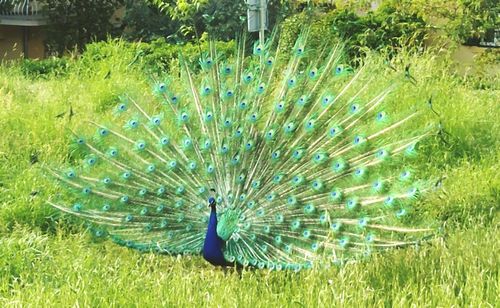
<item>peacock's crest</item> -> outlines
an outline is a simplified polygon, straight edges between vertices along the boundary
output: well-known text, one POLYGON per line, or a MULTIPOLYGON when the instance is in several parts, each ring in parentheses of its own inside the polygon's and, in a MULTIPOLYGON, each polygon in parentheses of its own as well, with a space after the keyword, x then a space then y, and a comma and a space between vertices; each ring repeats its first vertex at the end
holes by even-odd
POLYGON ((136 249, 170 253, 201 253, 210 212, 206 201, 214 188, 218 214, 217 234, 225 242, 224 257, 230 262, 274 269, 298 269, 311 266, 316 262, 340 261, 364 256, 373 250, 407 245, 417 242, 430 229, 413 227, 405 218, 411 209, 408 205, 429 188, 427 182, 418 180, 418 171, 406 166, 406 162, 415 155, 418 142, 429 133, 424 129, 412 126, 412 122, 419 114, 419 110, 400 110, 390 92, 403 80, 391 71, 378 67, 361 66, 357 71, 342 63, 342 49, 340 45, 317 52, 308 51, 305 34, 298 38, 293 50, 281 50, 273 36, 266 44, 254 44, 252 56, 246 56, 246 45, 241 41, 231 58, 219 54, 214 43, 201 57, 196 67, 183 58, 180 62, 181 73, 155 81, 153 92, 157 100, 153 101, 122 95, 112 111, 114 118, 105 125, 90 121, 96 132, 87 138, 74 133, 74 146, 86 153, 79 166, 50 170, 56 178, 79 194, 76 204, 49 201, 53 206, 93 223, 96 236, 110 236, 115 242, 136 249), (388 86, 383 89, 377 87, 382 79, 388 86))

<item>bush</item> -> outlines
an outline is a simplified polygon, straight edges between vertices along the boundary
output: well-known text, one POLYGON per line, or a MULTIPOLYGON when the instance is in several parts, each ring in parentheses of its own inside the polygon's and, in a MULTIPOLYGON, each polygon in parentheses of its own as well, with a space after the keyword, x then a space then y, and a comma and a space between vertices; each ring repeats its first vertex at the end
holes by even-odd
MULTIPOLYGON (((81 57, 80 65, 81 69, 96 70, 97 62, 107 61, 105 60, 115 61, 119 58, 122 65, 130 66, 136 64, 143 70, 149 73, 159 74, 167 72, 172 68, 172 63, 177 62, 181 54, 188 62, 198 62, 201 50, 207 50, 207 42, 200 42, 199 44, 189 43, 181 45, 171 44, 167 42, 165 38, 159 38, 149 42, 128 42, 122 39, 115 39, 101 42, 97 42, 86 45, 85 50, 81 57)), ((217 49, 221 55, 228 56, 234 52, 234 41, 229 42, 216 42, 217 49)), ((118 66, 115 62, 113 66, 118 66)))
POLYGON ((428 23, 439 29, 443 36, 456 42, 475 45, 479 44, 480 39, 484 37, 486 33, 492 29, 498 28, 500 12, 497 0, 448 0, 438 1, 416 0, 385 0, 391 3, 400 11, 402 10, 419 16, 428 23))
POLYGON ((53 57, 47 59, 41 60, 23 59, 19 64, 21 70, 24 75, 29 78, 34 79, 46 79, 52 77, 59 77, 67 75, 70 65, 66 58, 61 58, 53 57))
POLYGON ((349 9, 333 10, 326 13, 306 11, 286 19, 282 26, 283 47, 290 50, 295 42, 295 38, 302 30, 304 24, 310 24, 308 42, 312 48, 319 48, 325 46, 332 46, 339 41, 345 43, 347 55, 351 59, 355 59, 365 55, 367 50, 386 50, 392 53, 402 48, 415 50, 421 47, 426 34, 426 23, 416 15, 398 11, 393 6, 383 5, 378 9, 361 16, 349 9))
MULTIPOLYGON (((201 51, 208 50, 207 42, 203 42, 199 44, 189 43, 182 45, 176 45, 168 44, 165 39, 160 38, 148 44, 139 44, 139 51, 143 56, 143 60, 146 68, 158 72, 162 72, 169 71, 172 62, 178 59, 180 55, 189 62, 198 62, 201 55, 201 51)), ((217 42, 217 49, 219 53, 226 56, 231 55, 234 51, 234 41, 229 42, 217 42)))

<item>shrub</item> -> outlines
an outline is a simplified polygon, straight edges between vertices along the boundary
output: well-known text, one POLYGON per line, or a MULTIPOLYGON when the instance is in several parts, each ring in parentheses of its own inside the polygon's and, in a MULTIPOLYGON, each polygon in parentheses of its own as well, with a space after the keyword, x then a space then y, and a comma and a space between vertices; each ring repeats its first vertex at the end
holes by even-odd
POLYGON ((385 0, 402 12, 403 11, 418 15, 425 21, 441 31, 446 38, 458 42, 468 44, 477 45, 482 37, 484 37, 487 31, 493 29, 498 28, 500 12, 497 0, 447 0, 437 1, 415 0, 385 0))
POLYGON ((34 79, 45 79, 51 77, 59 77, 67 75, 70 65, 66 58, 51 57, 47 59, 41 60, 23 59, 25 60, 20 61, 19 65, 22 72, 26 77, 34 79))
POLYGON ((394 6, 384 5, 377 10, 368 12, 366 15, 362 16, 349 9, 335 10, 327 12, 317 12, 305 11, 287 18, 283 24, 281 35, 284 39, 281 45, 286 49, 291 49, 297 36, 302 30, 304 24, 310 24, 308 36, 308 42, 313 49, 325 46, 331 46, 340 41, 345 43, 347 55, 353 60, 365 54, 367 50, 387 50, 393 52, 400 48, 415 49, 421 46, 426 34, 426 23, 416 15, 397 11, 394 6))
MULTIPOLYGON (((120 61, 120 65, 130 66, 139 63, 139 67, 148 73, 159 74, 170 71, 172 62, 176 62, 181 54, 188 62, 197 62, 201 56, 200 52, 207 49, 207 42, 200 42, 199 44, 187 43, 182 45, 172 44, 168 43, 165 38, 159 38, 149 42, 128 42, 122 39, 111 39, 107 41, 97 42, 86 45, 85 50, 81 57, 80 68, 95 71, 98 63, 108 60, 113 62, 112 66, 117 67, 117 61, 120 61)), ((216 42, 217 49, 220 54, 227 56, 232 54, 234 50, 234 41, 229 42, 216 42)))

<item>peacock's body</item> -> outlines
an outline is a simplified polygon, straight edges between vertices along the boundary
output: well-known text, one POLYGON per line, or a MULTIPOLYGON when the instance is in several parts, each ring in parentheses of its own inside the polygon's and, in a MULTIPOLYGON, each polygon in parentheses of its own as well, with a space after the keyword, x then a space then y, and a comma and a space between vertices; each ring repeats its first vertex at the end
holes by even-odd
POLYGON ((225 58, 218 53, 214 43, 200 59, 200 69, 181 59, 181 73, 156 83, 154 91, 157 101, 149 102, 126 96, 121 98, 114 110, 115 118, 105 125, 92 122, 96 130, 95 137, 85 138, 75 134, 75 142, 86 154, 80 167, 49 169, 59 180, 80 194, 75 204, 49 201, 53 206, 91 222, 96 236, 109 236, 116 242, 131 248, 173 254, 186 253, 201 254, 213 264, 236 264, 279 269, 298 269, 311 267, 313 263, 336 262, 366 255, 375 249, 401 246, 414 243, 431 230, 417 227, 405 218, 409 203, 426 189, 426 182, 414 180, 414 171, 405 167, 406 159, 414 155, 416 145, 427 133, 410 125, 419 112, 414 110, 398 110, 396 101, 387 98, 394 86, 374 92, 373 80, 384 80, 388 83, 404 82, 390 70, 371 71, 363 67, 356 72, 341 64, 341 47, 326 49, 317 58, 305 50, 306 35, 301 35, 293 50, 285 53, 271 40, 264 45, 254 44, 252 56, 246 57, 243 43, 239 44, 234 57, 225 58))

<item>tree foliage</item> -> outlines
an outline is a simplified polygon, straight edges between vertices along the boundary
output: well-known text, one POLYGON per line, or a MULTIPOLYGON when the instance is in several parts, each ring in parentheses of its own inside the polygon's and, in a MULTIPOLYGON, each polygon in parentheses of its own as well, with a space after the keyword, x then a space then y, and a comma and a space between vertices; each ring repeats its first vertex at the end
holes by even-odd
POLYGON ((75 0, 68 0, 64 1, 56 0, 46 0, 45 11, 50 21, 48 29, 48 34, 47 45, 50 52, 60 54, 66 50, 75 48, 82 49, 85 45, 93 40, 101 40, 109 36, 122 30, 115 28, 111 22, 111 17, 118 7, 123 4, 123 0, 91 0, 87 1, 75 0))
POLYGON ((488 30, 498 28, 500 12, 500 6, 497 0, 445 0, 437 1, 415 0, 385 0, 383 5, 389 5, 395 8, 397 12, 404 12, 417 15, 428 24, 435 28, 442 30, 441 33, 454 41, 462 43, 477 44, 481 38, 485 35, 488 30))
POLYGON ((180 24, 171 18, 168 14, 164 14, 158 7, 146 1, 142 1, 126 0, 126 13, 123 21, 124 29, 123 37, 129 40, 137 40, 149 42, 158 38, 163 38, 167 39, 171 42, 175 42, 176 37, 176 33, 180 24))
MULTIPOLYGON (((383 0, 379 2, 379 7, 375 10, 370 0, 299 0, 295 1, 277 0, 267 0, 271 30, 278 21, 287 20, 284 24, 290 33, 290 37, 296 36, 298 30, 311 25, 316 29, 318 41, 328 41, 338 37, 348 40, 350 55, 359 55, 364 48, 379 49, 385 46, 398 47, 419 45, 425 35, 432 32, 437 33, 448 40, 469 44, 476 44, 499 24, 500 7, 495 0, 442 0, 438 1, 412 0, 383 0)), ((80 50, 87 43, 93 40, 101 40, 111 35, 121 36, 130 40, 151 41, 161 37, 171 43, 184 43, 202 40, 209 34, 213 39, 227 41, 233 39, 246 28, 247 8, 246 0, 148 0, 144 1, 126 0, 91 0, 87 1, 73 0, 46 0, 46 12, 51 22, 48 31, 47 45, 52 53, 61 53, 76 46, 80 50), (127 5, 127 11, 123 24, 119 27, 113 26, 110 19, 117 7, 127 5)))
MULTIPOLYGON (((245 0, 148 0, 152 3, 157 6, 166 14, 179 23, 179 30, 177 34, 178 40, 188 40, 202 37, 204 33, 209 33, 213 38, 221 40, 229 40, 235 38, 235 34, 239 33, 245 28, 247 5, 245 0)), ((276 21, 295 11, 296 4, 281 0, 267 0, 268 6, 268 13, 270 24, 271 29, 276 21)))
POLYGON ((397 10, 392 6, 384 6, 361 15, 351 8, 328 10, 326 12, 308 11, 293 15, 286 19, 282 26, 281 41, 282 48, 291 50, 296 38, 303 29, 303 25, 307 24, 309 28, 308 41, 310 48, 321 48, 325 46, 333 46, 339 42, 345 44, 347 56, 351 59, 358 58, 370 50, 384 50, 390 54, 402 49, 417 49, 421 46, 426 35, 426 24, 422 19, 414 14, 397 10))

